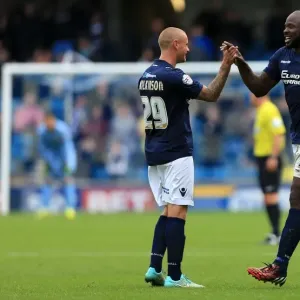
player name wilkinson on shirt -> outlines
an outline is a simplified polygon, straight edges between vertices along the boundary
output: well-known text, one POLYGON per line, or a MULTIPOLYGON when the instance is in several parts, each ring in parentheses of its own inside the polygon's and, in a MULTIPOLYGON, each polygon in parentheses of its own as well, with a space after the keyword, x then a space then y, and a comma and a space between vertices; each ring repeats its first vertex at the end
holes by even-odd
POLYGON ((139 86, 139 90, 162 91, 164 90, 164 87, 162 81, 152 80, 141 80, 139 86))

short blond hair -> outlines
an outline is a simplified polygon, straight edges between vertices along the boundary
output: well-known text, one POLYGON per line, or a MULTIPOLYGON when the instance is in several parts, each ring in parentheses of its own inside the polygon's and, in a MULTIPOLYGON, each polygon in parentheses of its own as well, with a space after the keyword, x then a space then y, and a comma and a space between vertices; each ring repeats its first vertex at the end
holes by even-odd
POLYGON ((161 32, 158 39, 158 43, 161 50, 163 50, 168 49, 174 40, 179 39, 183 36, 186 36, 186 34, 182 29, 174 27, 168 27, 161 32))

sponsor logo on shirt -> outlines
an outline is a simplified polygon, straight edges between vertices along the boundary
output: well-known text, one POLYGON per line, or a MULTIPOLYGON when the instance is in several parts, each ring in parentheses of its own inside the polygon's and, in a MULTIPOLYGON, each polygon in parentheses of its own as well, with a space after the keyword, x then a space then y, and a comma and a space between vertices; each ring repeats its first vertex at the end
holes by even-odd
POLYGON ((189 75, 185 74, 184 74, 182 78, 182 82, 187 85, 192 85, 193 84, 193 80, 192 79, 189 75))

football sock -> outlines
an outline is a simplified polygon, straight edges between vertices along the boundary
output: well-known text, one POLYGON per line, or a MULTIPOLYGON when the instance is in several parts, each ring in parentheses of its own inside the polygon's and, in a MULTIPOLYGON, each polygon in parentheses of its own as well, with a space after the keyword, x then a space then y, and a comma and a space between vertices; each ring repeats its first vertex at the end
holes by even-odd
POLYGON ((298 244, 300 236, 300 210, 295 209, 291 208, 288 215, 284 228, 281 235, 277 257, 274 262, 276 264, 282 265, 287 267, 289 261, 292 255, 298 244))
POLYGON ((266 210, 272 227, 272 231, 274 235, 279 236, 280 234, 279 226, 280 220, 280 208, 277 202, 276 204, 266 205, 266 210))
POLYGON ((77 201, 76 188, 74 184, 72 183, 67 183, 64 187, 64 191, 66 202, 67 209, 68 208, 70 208, 75 209, 76 207, 77 201))
POLYGON ((166 241, 168 252, 168 274, 172 279, 176 281, 180 279, 182 273, 181 270, 181 264, 183 256, 185 241, 184 229, 185 225, 185 220, 179 218, 169 217, 167 221, 166 230, 166 241))
POLYGON ((162 268, 162 263, 163 259, 166 249, 166 231, 167 217, 161 215, 158 220, 155 227, 153 240, 152 247, 151 256, 150 267, 156 268, 155 269, 157 273, 161 272, 162 268))
POLYGON ((49 209, 52 193, 52 189, 51 185, 46 184, 41 187, 41 197, 42 205, 43 209, 49 209))

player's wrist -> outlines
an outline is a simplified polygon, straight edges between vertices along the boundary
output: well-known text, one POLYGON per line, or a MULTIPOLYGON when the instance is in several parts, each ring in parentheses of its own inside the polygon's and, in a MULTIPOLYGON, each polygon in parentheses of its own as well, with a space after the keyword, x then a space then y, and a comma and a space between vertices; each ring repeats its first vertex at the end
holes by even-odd
POLYGON ((226 61, 222 61, 221 68, 222 69, 226 69, 227 70, 231 68, 232 63, 226 61))

